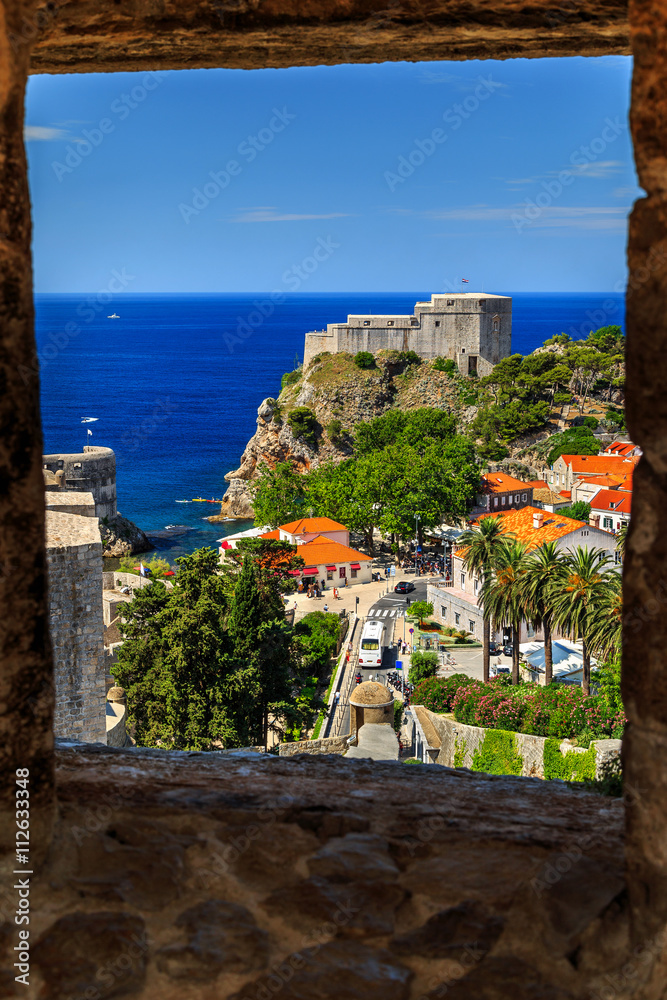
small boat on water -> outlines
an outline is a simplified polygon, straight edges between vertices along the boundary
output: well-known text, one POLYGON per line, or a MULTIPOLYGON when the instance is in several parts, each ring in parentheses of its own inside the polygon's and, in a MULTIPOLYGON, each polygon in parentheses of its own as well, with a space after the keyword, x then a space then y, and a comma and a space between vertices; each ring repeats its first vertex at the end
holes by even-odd
POLYGON ((116 313, 114 311, 114 313, 106 317, 109 319, 117 319, 121 317, 116 313))
POLYGON ((98 418, 88 417, 85 417, 81 418, 81 423, 85 423, 95 422, 100 419, 98 418))

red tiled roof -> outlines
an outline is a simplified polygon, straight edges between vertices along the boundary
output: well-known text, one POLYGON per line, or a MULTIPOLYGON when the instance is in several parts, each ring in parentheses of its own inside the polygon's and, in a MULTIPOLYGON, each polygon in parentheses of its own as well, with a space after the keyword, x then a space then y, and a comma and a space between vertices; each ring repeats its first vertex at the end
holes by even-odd
POLYGON ((352 562, 371 561, 371 557, 323 536, 319 535, 309 542, 297 545, 297 555, 303 558, 309 565, 344 564, 352 562))
POLYGON ((541 489, 549 489, 548 483, 544 480, 537 480, 528 482, 522 484, 526 487, 533 488, 534 490, 541 489))
POLYGON ((625 475, 616 475, 612 474, 597 476, 578 476, 576 481, 594 485, 631 492, 633 479, 631 471, 625 475))
POLYGON ((492 513, 481 515, 479 520, 485 517, 502 517, 502 534, 513 534, 517 540, 523 542, 530 551, 549 541, 555 541, 575 531, 587 526, 585 522, 565 517, 556 512, 551 514, 543 510, 530 506, 517 510, 511 510, 503 514, 492 513), (542 528, 533 528, 533 517, 534 513, 543 517, 542 528))
POLYGON ((626 458, 614 455, 596 455, 592 456, 568 455, 561 456, 565 464, 571 467, 574 474, 597 475, 617 473, 627 473, 633 470, 639 460, 637 456, 626 458))
POLYGON ((604 454, 623 456, 629 456, 636 446, 630 442, 625 442, 615 441, 606 448, 603 453, 604 454))
POLYGON ((572 495, 571 491, 567 490, 563 490, 559 492, 560 496, 565 499, 571 499, 571 495, 572 495))
POLYGON ((591 510, 607 513, 611 511, 615 513, 631 514, 631 506, 632 496, 617 490, 600 490, 591 502, 591 510))
POLYGON ((482 486, 484 492, 498 493, 511 491, 524 490, 530 485, 516 479, 504 473, 487 473, 482 476, 482 486))
POLYGON ((272 539, 279 540, 279 530, 278 529, 261 534, 260 537, 264 539, 272 539))
POLYGON ((315 517, 313 518, 305 518, 280 526, 280 530, 284 531, 291 534, 312 533, 317 533, 329 530, 349 530, 343 525, 338 523, 327 517, 315 517))

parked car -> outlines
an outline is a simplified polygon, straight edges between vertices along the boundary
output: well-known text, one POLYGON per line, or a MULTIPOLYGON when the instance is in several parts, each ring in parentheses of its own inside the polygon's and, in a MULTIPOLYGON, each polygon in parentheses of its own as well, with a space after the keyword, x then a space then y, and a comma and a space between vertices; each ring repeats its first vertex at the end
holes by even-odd
POLYGON ((394 589, 395 593, 410 593, 416 589, 414 584, 410 581, 399 581, 396 585, 394 589))
POLYGON ((493 641, 489 642, 489 654, 492 656, 499 656, 502 652, 502 648, 499 643, 493 641))
POLYGON ((513 647, 512 643, 505 643, 503 647, 503 654, 508 657, 512 657, 513 653, 513 647))

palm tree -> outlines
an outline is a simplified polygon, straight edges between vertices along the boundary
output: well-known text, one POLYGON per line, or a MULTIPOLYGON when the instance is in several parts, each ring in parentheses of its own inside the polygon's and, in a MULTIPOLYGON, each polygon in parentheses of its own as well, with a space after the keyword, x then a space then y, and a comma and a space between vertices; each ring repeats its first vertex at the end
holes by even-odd
POLYGON ((492 577, 486 581, 482 589, 482 602, 485 616, 492 618, 497 628, 508 622, 512 631, 512 684, 519 684, 519 643, 521 623, 527 613, 523 590, 528 560, 526 546, 515 539, 506 536, 497 546, 492 577))
MULTIPOLYGON (((499 542, 503 536, 502 527, 502 515, 495 517, 485 517, 472 528, 464 532, 457 541, 457 545, 466 547, 463 563, 468 570, 481 578, 484 585, 491 579, 499 542)), ((484 613, 483 628, 483 679, 485 683, 489 680, 490 668, 490 618, 484 613)))
POLYGON ((575 640, 582 639, 583 668, 582 689, 585 695, 590 694, 590 641, 597 610, 603 600, 611 578, 607 565, 609 561, 608 553, 603 549, 578 547, 564 557, 564 575, 554 602, 554 621, 569 635, 575 640))
POLYGON ((627 538, 628 526, 628 522, 623 522, 616 537, 616 549, 620 555, 622 561, 625 557, 627 538))
POLYGON ((564 560, 556 542, 547 542, 529 555, 522 587, 527 617, 536 628, 542 627, 544 632, 545 674, 545 684, 551 684, 553 677, 552 642, 554 596, 562 580, 564 568, 564 560))
POLYGON ((622 582, 620 573, 610 569, 606 575, 604 587, 592 612, 588 643, 590 649, 602 659, 607 660, 619 657, 621 652, 623 611, 622 582))

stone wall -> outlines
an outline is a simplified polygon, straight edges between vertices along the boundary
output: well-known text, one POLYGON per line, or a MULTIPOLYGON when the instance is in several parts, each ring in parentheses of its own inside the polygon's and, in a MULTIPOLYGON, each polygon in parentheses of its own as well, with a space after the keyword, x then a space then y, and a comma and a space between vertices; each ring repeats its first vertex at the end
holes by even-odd
POLYGON ((63 490, 51 490, 47 488, 45 495, 46 505, 48 509, 52 511, 90 517, 96 517, 95 499, 91 493, 63 490))
MULTIPOLYGON (((435 763, 448 767, 459 767, 472 768, 474 753, 481 748, 489 729, 462 724, 452 718, 432 712, 419 705, 421 712, 425 713, 440 741, 439 754, 433 756, 435 763)), ((530 734, 515 733, 517 751, 523 762, 521 773, 522 777, 533 777, 544 778, 544 748, 548 739, 530 734)), ((596 750, 595 777, 602 777, 603 765, 614 759, 619 759, 621 754, 621 740, 600 740, 592 742, 596 750)), ((563 755, 569 752, 583 753, 583 749, 574 747, 567 741, 562 741, 560 748, 563 755)))
POLYGON ((102 605, 102 546, 96 519, 69 514, 46 511, 49 590, 49 626, 54 653, 55 713, 54 729, 57 736, 73 738, 88 742, 106 742, 105 704, 106 700, 102 605))
POLYGON ((314 755, 331 754, 343 755, 348 750, 348 735, 309 740, 304 740, 288 743, 281 743, 279 747, 279 757, 290 757, 300 754, 310 754, 314 755))
POLYGON ((306 7, 298 0, 259 4, 257 0, 217 1, 199 0, 135 0, 129 5, 113 0, 79 0, 57 4, 41 3, 39 13, 17 22, 16 36, 33 45, 32 71, 37 73, 108 72, 203 67, 259 68, 325 64, 433 60, 524 58, 569 55, 629 54, 627 0, 584 0, 577 4, 564 0, 534 0, 529 7, 514 0, 499 0, 491 5, 485 0, 450 0, 445 4, 424 4, 411 0, 390 7, 385 0, 312 0, 306 7))
POLYGON ((481 376, 488 375, 496 363, 511 353, 512 301, 510 297, 450 293, 449 298, 445 295, 433 295, 430 302, 416 302, 414 316, 349 315, 346 323, 329 324, 326 331, 306 333, 304 349, 304 369, 314 356, 324 350, 334 353, 347 352, 353 355, 361 351, 374 353, 385 350, 414 351, 426 361, 441 357, 455 360, 461 372, 467 375, 472 368, 481 376))
POLYGON ((52 454, 43 456, 43 468, 53 473, 63 470, 65 487, 70 490, 91 493, 95 500, 96 515, 100 518, 115 518, 117 511, 116 480, 116 464, 114 452, 109 448, 97 446, 85 446, 81 454, 52 454))
POLYGON ((623 803, 554 783, 494 777, 441 768, 304 756, 287 759, 261 754, 176 753, 64 745, 57 753, 61 811, 49 860, 30 882, 30 990, 13 983, 17 931, 2 938, 0 977, 4 995, 50 998, 123 997, 200 1000, 438 1000, 489 1000, 511 996, 521 1000, 589 1000, 630 960, 622 852, 623 803))

